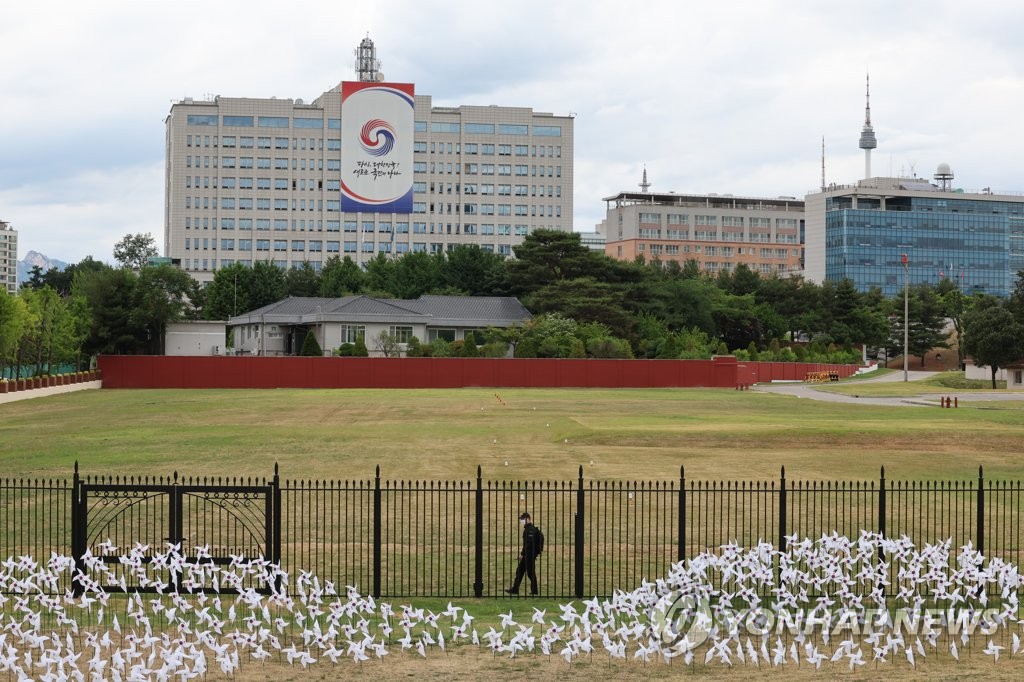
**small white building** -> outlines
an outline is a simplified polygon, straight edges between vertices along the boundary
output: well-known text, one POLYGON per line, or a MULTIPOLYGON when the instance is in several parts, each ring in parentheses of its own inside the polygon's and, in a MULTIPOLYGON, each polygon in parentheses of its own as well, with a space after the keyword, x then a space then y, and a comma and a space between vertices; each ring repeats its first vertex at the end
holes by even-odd
MULTIPOLYGON (((1024 361, 1019 361, 1006 368, 997 369, 995 377, 997 381, 1006 381, 1007 389, 1024 389, 1024 361)), ((975 364, 972 358, 965 358, 965 378, 971 380, 992 381, 992 372, 988 366, 975 364)))
POLYGON ((325 355, 346 343, 354 343, 362 337, 371 355, 377 355, 374 341, 383 331, 396 339, 403 350, 413 336, 426 345, 440 338, 450 342, 465 339, 467 333, 491 327, 507 327, 525 324, 532 316, 515 297, 483 297, 426 295, 414 300, 400 299, 379 299, 360 295, 336 298, 292 297, 229 319, 228 326, 233 332, 234 352, 261 355, 298 355, 307 334, 313 333, 325 355))
POLYGON ((222 321, 186 321, 188 322, 167 323, 165 335, 165 355, 174 356, 199 356, 220 355, 225 353, 226 341, 226 323, 222 321))

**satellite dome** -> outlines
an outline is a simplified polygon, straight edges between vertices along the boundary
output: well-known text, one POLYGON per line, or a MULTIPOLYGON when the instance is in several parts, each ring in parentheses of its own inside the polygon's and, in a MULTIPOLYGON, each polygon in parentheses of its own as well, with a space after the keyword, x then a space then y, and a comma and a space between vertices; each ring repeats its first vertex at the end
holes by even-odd
POLYGON ((939 163, 936 171, 936 175, 952 175, 951 169, 948 163, 939 163))

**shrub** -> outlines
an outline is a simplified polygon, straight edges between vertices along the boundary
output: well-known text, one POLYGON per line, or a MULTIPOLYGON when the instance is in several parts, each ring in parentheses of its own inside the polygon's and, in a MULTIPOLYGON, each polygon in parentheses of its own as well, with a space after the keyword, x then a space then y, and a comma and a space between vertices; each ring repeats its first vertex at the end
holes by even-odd
POLYGON ((368 357, 369 355, 368 349, 362 336, 359 336, 356 341, 353 348, 352 357, 368 357))
POLYGON ((419 340, 416 336, 411 336, 407 344, 405 355, 407 357, 424 357, 424 350, 419 340))
POLYGON ((432 357, 451 357, 452 353, 451 344, 443 338, 437 337, 430 345, 432 357))
POLYGON ((323 356, 322 350, 314 334, 312 333, 307 333, 300 351, 300 356, 311 357, 323 356))
POLYGON ((461 357, 479 357, 480 355, 476 340, 474 334, 467 334, 467 338, 463 341, 463 345, 461 351, 461 357))
POLYGON ((480 350, 483 357, 490 358, 503 358, 508 355, 509 347, 508 343, 501 341, 491 341, 483 346, 480 350))

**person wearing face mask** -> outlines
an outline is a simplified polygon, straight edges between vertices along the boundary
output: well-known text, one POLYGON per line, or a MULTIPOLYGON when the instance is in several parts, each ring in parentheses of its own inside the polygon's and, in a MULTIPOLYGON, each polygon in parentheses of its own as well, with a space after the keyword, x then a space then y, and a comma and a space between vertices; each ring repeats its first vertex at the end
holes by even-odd
POLYGON ((531 595, 538 595, 538 584, 535 567, 536 558, 543 551, 543 534, 533 523, 529 512, 523 512, 519 518, 523 531, 521 548, 518 557, 518 564, 513 585, 504 591, 509 594, 518 594, 519 588, 524 576, 528 577, 531 585, 531 595))

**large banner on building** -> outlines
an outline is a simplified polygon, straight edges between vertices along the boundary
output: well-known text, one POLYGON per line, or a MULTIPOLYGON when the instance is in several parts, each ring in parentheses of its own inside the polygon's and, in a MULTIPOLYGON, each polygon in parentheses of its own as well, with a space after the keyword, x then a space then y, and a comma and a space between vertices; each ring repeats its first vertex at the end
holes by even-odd
POLYGON ((342 210, 346 212, 366 212, 411 213, 413 204, 414 84, 366 82, 343 82, 341 114, 341 171, 342 210))

